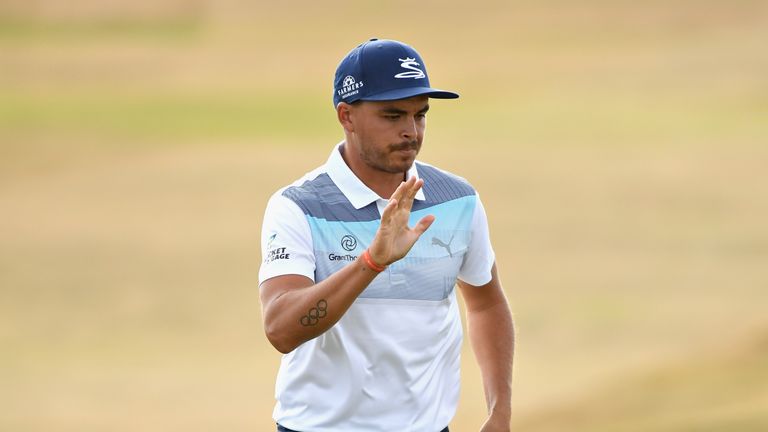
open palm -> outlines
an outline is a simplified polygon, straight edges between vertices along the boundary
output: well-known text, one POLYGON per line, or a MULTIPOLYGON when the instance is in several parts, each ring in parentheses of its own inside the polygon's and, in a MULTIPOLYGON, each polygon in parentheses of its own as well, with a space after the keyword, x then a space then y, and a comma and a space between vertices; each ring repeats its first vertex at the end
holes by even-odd
POLYGON ((423 187, 423 180, 412 177, 400 185, 393 194, 383 212, 380 226, 369 249, 370 256, 378 265, 388 265, 404 257, 423 233, 428 229, 435 219, 433 215, 424 216, 412 229, 408 226, 411 210, 416 193, 423 187))

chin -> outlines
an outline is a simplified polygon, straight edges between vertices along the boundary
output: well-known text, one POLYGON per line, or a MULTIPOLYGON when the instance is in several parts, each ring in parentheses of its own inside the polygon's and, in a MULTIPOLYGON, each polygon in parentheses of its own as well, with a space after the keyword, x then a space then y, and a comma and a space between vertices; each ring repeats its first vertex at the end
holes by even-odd
POLYGON ((415 161, 415 159, 407 159, 409 160, 399 161, 391 165, 392 171, 394 173, 406 172, 407 171, 412 167, 415 161))

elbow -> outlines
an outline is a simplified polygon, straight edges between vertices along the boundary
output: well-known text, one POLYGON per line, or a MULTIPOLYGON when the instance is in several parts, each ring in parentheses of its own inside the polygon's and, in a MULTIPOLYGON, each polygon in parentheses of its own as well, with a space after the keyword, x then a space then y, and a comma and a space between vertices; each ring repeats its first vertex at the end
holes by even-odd
POLYGON ((273 324, 265 324, 265 330, 266 336, 272 346, 278 351, 283 354, 287 354, 294 350, 298 345, 294 342, 282 331, 273 324))
POLYGON ((282 354, 287 354, 293 351, 296 347, 296 346, 282 342, 277 342, 273 340, 270 340, 270 341, 274 348, 282 354))

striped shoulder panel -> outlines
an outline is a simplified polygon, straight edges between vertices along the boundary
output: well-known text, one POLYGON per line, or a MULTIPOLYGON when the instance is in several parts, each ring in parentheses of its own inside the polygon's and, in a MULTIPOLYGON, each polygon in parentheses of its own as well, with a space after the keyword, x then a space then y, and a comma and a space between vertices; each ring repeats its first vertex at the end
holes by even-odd
POLYGON ((469 196, 477 195, 475 189, 464 179, 460 177, 429 165, 416 162, 419 175, 424 181, 424 192, 426 199, 425 201, 415 201, 413 209, 418 210, 428 208, 449 201, 469 196))
POLYGON ((380 218, 375 202, 358 210, 354 208, 346 197, 326 173, 321 173, 314 178, 305 181, 301 184, 288 187, 282 192, 283 196, 295 202, 305 215, 330 221, 372 221, 380 218))

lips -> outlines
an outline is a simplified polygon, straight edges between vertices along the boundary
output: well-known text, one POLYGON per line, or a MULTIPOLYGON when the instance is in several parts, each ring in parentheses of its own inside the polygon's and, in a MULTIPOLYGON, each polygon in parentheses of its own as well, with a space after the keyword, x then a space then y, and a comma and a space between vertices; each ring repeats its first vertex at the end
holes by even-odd
POLYGON ((409 149, 404 149, 398 150, 394 152, 396 156, 396 157, 400 158, 404 160, 410 160, 415 159, 417 155, 417 151, 415 149, 407 148, 409 149))
POLYGON ((418 152, 419 147, 420 147, 418 143, 414 142, 412 143, 403 143, 396 146, 393 146, 393 151, 402 152, 418 152))

